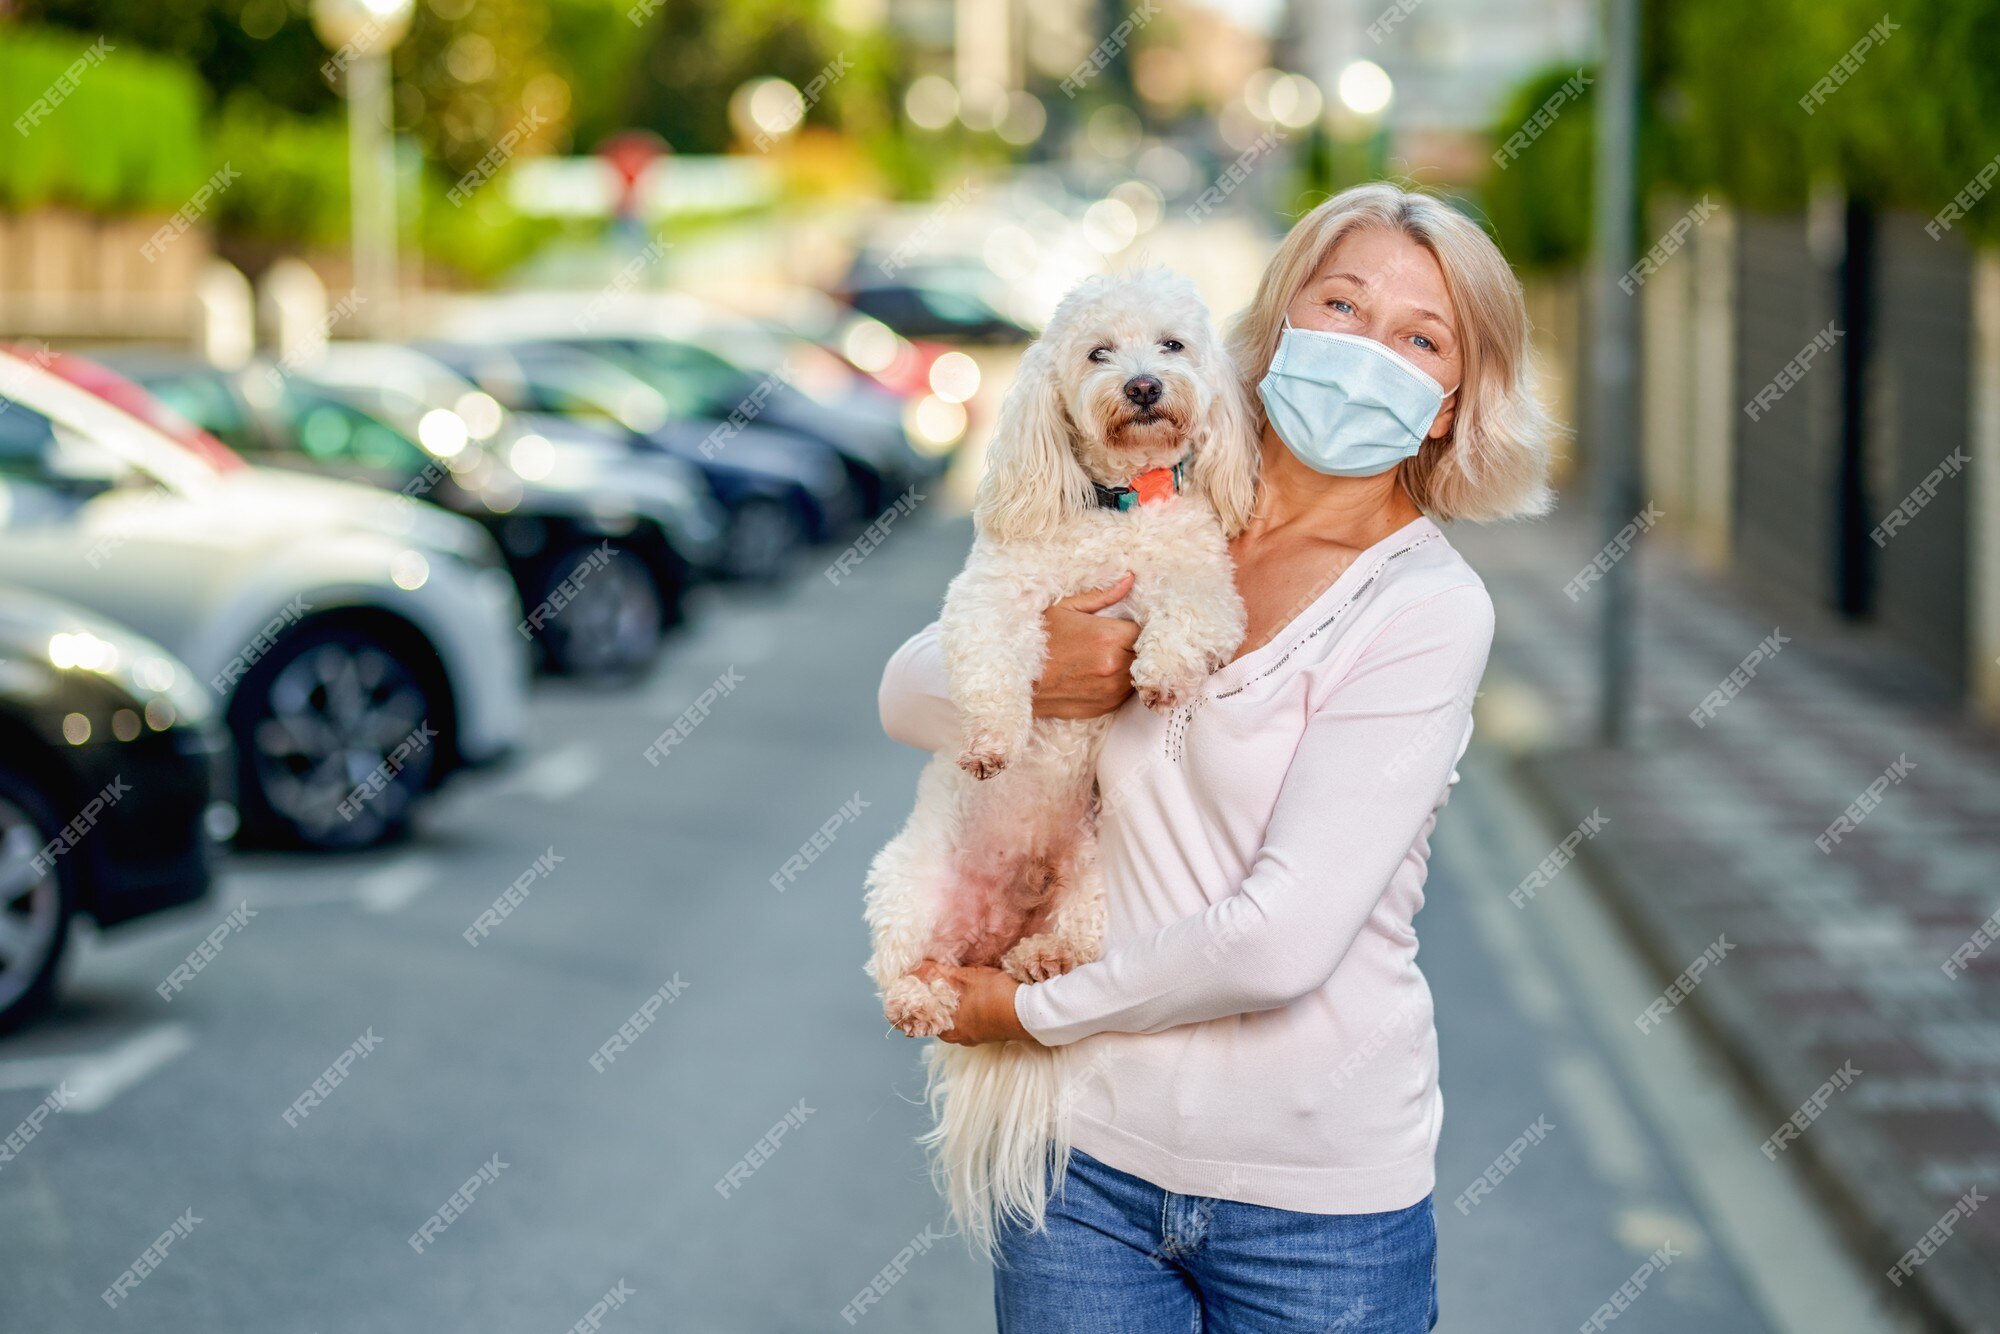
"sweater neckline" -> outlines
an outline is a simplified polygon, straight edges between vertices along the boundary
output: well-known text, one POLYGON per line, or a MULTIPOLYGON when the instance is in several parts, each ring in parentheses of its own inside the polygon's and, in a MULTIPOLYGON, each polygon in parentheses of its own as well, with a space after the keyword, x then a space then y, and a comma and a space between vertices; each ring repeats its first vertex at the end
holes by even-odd
POLYGON ((1303 639, 1318 632, 1353 593, 1373 582, 1388 562, 1409 549, 1442 534, 1430 517, 1421 515, 1360 552, 1330 584, 1264 644, 1229 663, 1210 676, 1204 694, 1211 696, 1230 692, 1272 668, 1291 655, 1303 639))

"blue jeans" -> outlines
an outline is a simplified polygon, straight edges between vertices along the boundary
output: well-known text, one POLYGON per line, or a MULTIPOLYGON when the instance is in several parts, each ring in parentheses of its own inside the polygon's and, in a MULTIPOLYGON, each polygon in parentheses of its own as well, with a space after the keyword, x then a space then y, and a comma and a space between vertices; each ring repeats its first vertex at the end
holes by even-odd
POLYGON ((1431 1198, 1401 1211, 1355 1215, 1322 1215, 1171 1193, 1078 1152, 1072 1153, 1066 1179, 1049 1204, 1046 1231, 1002 1230, 994 1296, 1000 1334, 1417 1334, 1436 1325, 1436 1233, 1431 1198))

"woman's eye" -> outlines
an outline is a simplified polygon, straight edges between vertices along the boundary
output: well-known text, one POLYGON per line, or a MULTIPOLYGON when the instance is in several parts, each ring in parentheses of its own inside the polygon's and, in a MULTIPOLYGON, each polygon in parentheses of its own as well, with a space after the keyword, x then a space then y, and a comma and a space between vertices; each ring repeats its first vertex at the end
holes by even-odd
POLYGON ((1166 339, 1160 344, 1163 350, 1170 353, 1178 353, 1184 350, 1184 344, 1180 341, 1176 339, 1166 339))
POLYGON ((1092 350, 1089 355, 1089 360, 1095 363, 1103 363, 1108 357, 1111 349, 1103 345, 1092 350))
POLYGON ((1341 299, 1331 299, 1327 304, 1338 313, 1347 314, 1352 314, 1354 309, 1351 304, 1341 299))
POLYGON ((1437 351, 1436 344, 1426 336, 1420 335, 1415 335, 1412 340, 1416 345, 1425 350, 1434 352, 1437 351))

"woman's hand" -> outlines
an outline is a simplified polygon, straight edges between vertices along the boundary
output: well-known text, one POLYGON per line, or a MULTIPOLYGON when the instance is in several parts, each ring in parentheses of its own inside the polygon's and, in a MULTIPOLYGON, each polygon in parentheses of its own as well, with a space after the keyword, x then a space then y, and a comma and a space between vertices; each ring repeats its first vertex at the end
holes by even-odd
POLYGON ((1130 674, 1139 627, 1134 621, 1094 615, 1128 595, 1135 577, 1129 572, 1108 587, 1076 594, 1055 603, 1043 615, 1048 650, 1043 671, 1034 688, 1032 712, 1040 718, 1087 719, 1107 714, 1118 707, 1133 690, 1130 674))
POLYGON ((1035 1042, 1015 1014, 1015 994, 1021 984, 999 969, 987 967, 954 967, 925 960, 913 973, 923 981, 946 980, 960 995, 952 1027, 939 1035, 942 1041, 973 1047, 982 1043, 1011 1040, 1035 1042))

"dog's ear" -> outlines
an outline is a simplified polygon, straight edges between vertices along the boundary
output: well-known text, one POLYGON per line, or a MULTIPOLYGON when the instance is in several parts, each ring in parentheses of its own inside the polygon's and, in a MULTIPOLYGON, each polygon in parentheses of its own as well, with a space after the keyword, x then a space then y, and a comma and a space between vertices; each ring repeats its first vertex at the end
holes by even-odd
POLYGON ((1226 536, 1234 537, 1248 522, 1254 505, 1260 461, 1259 442, 1244 387, 1228 354, 1213 344, 1207 362, 1210 404, 1203 418, 1205 431, 1195 449, 1192 478, 1218 514, 1226 536))
POLYGON ((974 505, 975 520, 983 534, 1002 541, 1032 540, 1048 533, 1068 515, 1086 510, 1092 502, 1092 487, 1073 451, 1074 426, 1061 399, 1052 345, 1046 339, 1031 346, 1023 356, 1015 382, 1004 401, 974 505))

